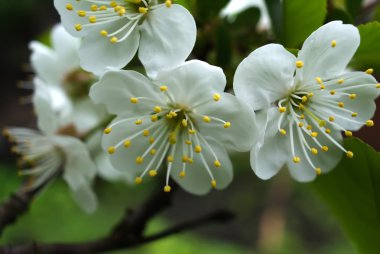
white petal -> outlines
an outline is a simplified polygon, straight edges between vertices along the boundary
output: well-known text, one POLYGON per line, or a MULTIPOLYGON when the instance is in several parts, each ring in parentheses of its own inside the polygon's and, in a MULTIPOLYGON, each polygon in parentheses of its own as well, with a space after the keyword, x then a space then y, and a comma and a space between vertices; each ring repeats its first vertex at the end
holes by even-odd
POLYGON ((201 61, 196 60, 192 60, 182 64, 182 65, 169 71, 163 71, 159 73, 155 79, 159 84, 167 86, 169 92, 175 99, 178 102, 189 107, 206 100, 212 99, 213 94, 223 92, 226 85, 226 78, 221 68, 213 66, 201 61))
MULTIPOLYGON (((172 177, 182 188, 191 193, 197 195, 203 195, 207 193, 211 190, 211 179, 201 159, 200 154, 194 153, 193 162, 192 164, 186 163, 186 175, 183 179, 179 175, 182 170, 183 164, 181 160, 183 153, 183 151, 180 146, 175 156, 175 161, 173 164, 172 177)), ((205 144, 201 142, 203 149, 201 154, 203 155, 217 183, 216 188, 219 189, 224 189, 230 184, 233 178, 233 170, 231 161, 227 152, 223 147, 223 145, 211 139, 206 139, 216 154, 221 164, 221 167, 217 168, 213 165, 215 160, 209 149, 207 149, 205 144)))
MULTIPOLYGON (((140 33, 136 27, 126 39, 117 43, 111 43, 110 38, 100 35, 101 27, 99 27, 84 38, 80 47, 79 54, 81 67, 86 70, 94 73, 100 75, 106 71, 106 67, 112 67, 120 69, 127 65, 134 56, 138 48, 140 37, 140 33)), ((124 25, 125 25, 125 20, 121 20, 114 22, 110 25, 105 27, 106 30, 110 32, 115 31, 124 25)))
POLYGON ((97 208, 98 204, 97 198, 94 192, 91 187, 92 186, 87 185, 83 185, 78 188, 79 189, 72 190, 72 195, 77 204, 80 206, 82 210, 89 214, 91 214, 95 212, 97 208))
POLYGON ((258 132, 255 119, 255 113, 250 107, 250 106, 240 101, 233 95, 226 93, 222 93, 219 101, 213 101, 197 109, 197 113, 201 115, 196 118, 198 120, 197 125, 201 134, 203 135, 212 137, 219 142, 226 146, 227 149, 233 149, 237 151, 244 152, 249 151, 252 147, 256 140, 257 134, 258 132), (202 115, 204 115, 217 118, 231 123, 231 128, 224 128, 222 123, 212 119, 210 123, 205 123, 202 119, 202 115))
POLYGON ((196 36, 196 26, 193 16, 183 7, 174 3, 170 8, 164 7, 164 5, 148 13, 147 17, 141 26, 141 38, 139 52, 139 58, 144 66, 148 74, 152 77, 159 71, 175 67, 185 61, 194 47, 196 36))
POLYGON ((297 70, 297 75, 299 79, 306 81, 314 80, 316 77, 327 78, 342 73, 358 47, 360 43, 360 36, 357 28, 352 25, 342 24, 342 21, 332 21, 319 28, 307 38, 298 54, 298 60, 303 61, 304 67, 297 70), (335 41, 336 46, 332 48, 332 42, 335 41))
POLYGON ((100 177, 108 181, 113 182, 124 182, 130 184, 134 181, 134 176, 130 174, 126 171, 120 171, 115 169, 111 163, 109 156, 103 151, 100 153, 95 158, 95 162, 98 168, 98 173, 100 177))
POLYGON ((100 103, 105 104, 109 113, 113 114, 136 115, 147 114, 153 111, 153 107, 161 102, 164 102, 164 96, 157 86, 156 86, 147 78, 138 72, 132 71, 125 71, 109 71, 104 74, 99 81, 92 86, 90 90, 90 98, 96 103, 100 103), (131 97, 146 97, 157 101, 157 103, 142 101, 136 104, 131 103, 131 97))
POLYGON ((85 133, 95 127, 99 125, 101 121, 103 121, 107 116, 107 114, 104 105, 95 105, 88 97, 77 101, 74 106, 75 110, 72 113, 72 122, 76 128, 79 133, 85 133))
POLYGON ((241 62, 236 71, 234 79, 234 91, 237 97, 243 100, 250 105, 256 110, 268 107, 272 103, 281 98, 285 97, 293 83, 293 78, 295 67, 295 57, 280 45, 274 44, 270 44, 259 48, 254 51, 241 62))

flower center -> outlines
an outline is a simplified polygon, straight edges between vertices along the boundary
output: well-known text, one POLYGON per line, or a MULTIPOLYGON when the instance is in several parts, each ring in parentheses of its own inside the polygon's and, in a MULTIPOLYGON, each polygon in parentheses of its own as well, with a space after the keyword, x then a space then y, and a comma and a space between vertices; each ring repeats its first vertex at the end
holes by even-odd
POLYGON ((65 91, 68 96, 73 99, 79 99, 83 98, 88 97, 89 90, 94 81, 94 77, 91 74, 80 69, 77 69, 65 75, 65 76, 62 84, 65 91))

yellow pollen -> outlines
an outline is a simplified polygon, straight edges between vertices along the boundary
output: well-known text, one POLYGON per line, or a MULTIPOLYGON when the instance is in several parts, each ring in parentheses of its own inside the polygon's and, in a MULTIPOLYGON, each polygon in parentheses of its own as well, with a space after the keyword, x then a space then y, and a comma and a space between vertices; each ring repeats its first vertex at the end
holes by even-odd
POLYGON ((306 117, 303 115, 304 114, 300 115, 300 119, 304 119, 306 117))
POLYGON ((181 178, 184 178, 186 176, 186 172, 185 171, 181 171, 179 174, 180 179, 181 178))
POLYGON ((190 158, 188 159, 188 163, 193 164, 193 160, 194 159, 190 158))
POLYGON ((321 84, 320 87, 321 90, 324 90, 325 89, 325 85, 323 84, 321 84))
POLYGON ((203 121, 207 123, 208 123, 212 120, 207 116, 203 116, 203 121))
POLYGON ((303 103, 306 103, 308 99, 308 97, 306 96, 304 96, 301 98, 303 103))
POLYGON ((186 163, 187 161, 188 163, 188 158, 189 160, 188 156, 184 155, 183 157, 182 155, 182 162, 186 163))
POLYGON ((338 84, 343 84, 344 83, 344 79, 339 79, 338 82, 338 84))
POLYGON ((310 98, 314 96, 314 94, 312 93, 308 93, 308 97, 310 98))
POLYGON ((110 154, 114 154, 116 150, 115 147, 112 146, 108 148, 108 153, 110 154))
POLYGON ((380 84, 376 84, 376 88, 380 88, 380 84))
POLYGON ((193 143, 189 140, 185 140, 185 142, 187 145, 191 145, 193 143))
POLYGON ((318 153, 318 150, 315 148, 311 148, 311 153, 315 155, 319 154, 318 153))
POLYGON ((322 146, 321 150, 322 149, 325 153, 326 152, 330 149, 326 146, 322 146))
POLYGON ((73 8, 72 4, 68 3, 66 6, 66 8, 68 11, 72 11, 73 9, 73 8))
POLYGON ((293 156, 293 162, 295 163, 299 163, 301 161, 300 157, 295 156, 294 158, 293 156))
POLYGON ((124 8, 120 9, 118 12, 119 16, 122 16, 126 13, 126 9, 124 8))
POLYGON ((94 10, 94 12, 98 10, 98 6, 96 5, 91 5, 91 7, 90 7, 93 12, 94 10))
POLYGON ((357 117, 358 115, 358 113, 354 112, 350 115, 353 117, 357 117))
POLYGON ((127 148, 131 146, 131 141, 129 140, 124 141, 124 144, 123 144, 125 148, 127 148))
POLYGON ((113 129, 109 127, 104 130, 104 134, 110 134, 112 130, 113 129))
POLYGON ((319 168, 315 168, 315 171, 317 175, 321 175, 322 173, 321 168, 317 167, 319 168))
POLYGON ((327 129, 329 128, 325 129, 325 133, 328 134, 332 133, 331 132, 331 129, 327 129))
POLYGON ((323 82, 321 78, 320 77, 316 77, 315 79, 318 84, 322 84, 323 82))
POLYGON ((78 13, 78 16, 83 17, 87 16, 86 15, 86 12, 84 10, 80 10, 76 13, 78 13))
POLYGON ((131 103, 136 104, 139 102, 138 98, 132 97, 130 100, 131 103))
POLYGON ((212 180, 211 183, 212 188, 216 188, 217 186, 217 182, 214 180, 212 180))
POLYGON ((316 137, 318 136, 318 132, 312 132, 310 135, 315 138, 316 137))
POLYGON ((173 111, 172 111, 168 114, 173 118, 177 116, 177 113, 173 111))
POLYGON ((231 127, 231 123, 229 122, 225 122, 223 126, 224 128, 228 128, 231 127))
POLYGON ((111 38, 110 41, 113 45, 114 44, 118 42, 118 38, 114 36, 114 37, 111 38))
POLYGON ((170 0, 166 0, 165 3, 166 7, 169 8, 172 6, 172 1, 170 0))
POLYGON ((168 193, 171 192, 171 187, 168 185, 167 184, 164 188, 164 192, 168 193))
POLYGON ((174 157, 171 155, 170 154, 167 158, 168 163, 169 162, 173 162, 174 161, 174 157))
POLYGON ((279 112, 282 113, 286 112, 286 107, 279 107, 279 112))
POLYGON ((370 69, 368 69, 364 72, 371 75, 374 71, 371 67, 370 69))
POLYGON ((140 119, 139 119, 135 121, 136 126, 137 125, 140 125, 144 122, 140 119))
POLYGON ((158 116, 156 115, 152 115, 151 117, 151 121, 154 122, 156 122, 158 120, 158 116))
POLYGON ((109 33, 105 30, 101 30, 100 33, 101 36, 106 37, 108 34, 109 33))
POLYGON ((351 99, 356 99, 357 95, 355 94, 350 94, 349 97, 351 99))
POLYGON ((214 101, 219 101, 221 99, 221 95, 217 93, 216 92, 213 96, 214 101))
POLYGON ((142 182, 142 178, 140 177, 136 177, 135 180, 136 185, 137 184, 141 184, 142 182))
POLYGON ((150 170, 149 172, 149 176, 154 177, 157 175, 157 171, 155 170, 150 170))
POLYGON ((117 5, 116 1, 111 1, 110 4, 111 7, 116 7, 117 5))
POLYGON ((149 130, 145 130, 144 129, 143 134, 145 137, 149 136, 150 133, 149 130))
POLYGON ((331 95, 335 95, 336 91, 335 93, 335 90, 331 90, 330 93, 331 95))
POLYGON ((327 123, 323 120, 320 120, 318 123, 320 127, 324 127, 326 124, 327 123))
POLYGON ((77 31, 81 31, 82 29, 82 25, 80 24, 76 24, 75 27, 76 32, 77 31))
POLYGON ((189 129, 188 133, 189 131, 189 134, 195 134, 196 132, 197 131, 193 129, 189 129))
POLYGON ((374 121, 372 120, 367 120, 366 122, 366 126, 369 127, 373 127, 374 125, 374 121))
POLYGON ((154 143, 155 139, 154 137, 150 137, 149 139, 149 143, 152 144, 154 143))
POLYGON ((312 126, 310 125, 308 125, 307 128, 307 130, 312 130, 312 126))
POLYGON ((140 156, 137 157, 135 162, 138 164, 142 164, 144 160, 144 158, 140 156))
POLYGON ((301 102, 298 106, 298 107, 300 110, 304 110, 304 106, 301 102))
POLYGON ((335 48, 337 44, 336 40, 332 40, 331 45, 331 47, 335 48))
POLYGON ((96 23, 96 16, 90 16, 89 18, 89 22, 92 23, 96 23))
POLYGON ((354 157, 354 153, 351 151, 347 151, 346 155, 347 155, 348 158, 353 158, 354 157))
POLYGON ((162 110, 160 106, 155 106, 154 109, 155 114, 156 113, 160 113, 162 110))
POLYGON ((188 123, 186 119, 183 119, 181 123, 182 123, 182 126, 186 128, 188 125, 188 123))
POLYGON ((348 137, 352 137, 352 135, 353 135, 351 131, 345 131, 345 135, 348 137))
POLYGON ((296 67, 298 68, 302 68, 304 65, 303 61, 296 61, 296 67))
POLYGON ((344 108, 344 103, 343 102, 339 102, 338 105, 339 107, 344 108))
POLYGON ((103 5, 99 7, 99 11, 100 10, 104 11, 107 10, 107 7, 104 5, 103 5))
POLYGON ((302 128, 304 125, 301 121, 298 125, 298 126, 302 128))
POLYGON ((202 149, 202 147, 198 145, 196 147, 195 145, 194 151, 197 153, 201 153, 202 149))
POLYGON ((214 166, 217 167, 221 167, 221 164, 219 160, 215 160, 214 162, 214 166))
POLYGON ((177 143, 177 140, 175 135, 170 135, 169 138, 169 143, 173 145, 177 143))
POLYGON ((170 114, 170 113, 166 115, 166 118, 169 120, 173 118, 170 114))
POLYGON ((144 7, 139 7, 138 11, 140 12, 138 13, 146 14, 148 12, 148 8, 144 7))
POLYGON ((160 86, 160 91, 162 91, 163 92, 168 90, 168 87, 166 86, 160 86))
POLYGON ((287 132, 285 131, 287 130, 281 129, 280 128, 280 132, 282 135, 286 135, 287 132))
POLYGON ((332 122, 336 119, 332 116, 330 116, 329 119, 330 122, 332 122))

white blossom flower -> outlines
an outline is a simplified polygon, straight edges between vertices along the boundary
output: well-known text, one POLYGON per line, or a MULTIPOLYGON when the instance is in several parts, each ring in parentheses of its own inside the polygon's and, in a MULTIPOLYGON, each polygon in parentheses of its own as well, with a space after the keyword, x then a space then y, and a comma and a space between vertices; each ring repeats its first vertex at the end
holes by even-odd
POLYGON ((224 189, 231 181, 233 176, 232 167, 226 148, 241 151, 248 151, 253 144, 255 132, 254 114, 248 105, 238 101, 233 95, 223 92, 226 85, 226 77, 221 69, 203 62, 194 60, 182 64, 174 69, 160 72, 154 81, 134 71, 109 71, 90 89, 90 97, 97 103, 105 104, 109 112, 118 116, 104 131, 103 140, 103 147, 110 154, 111 162, 116 169, 130 171, 136 178, 136 183, 141 183, 144 175, 156 176, 166 160, 166 184, 163 191, 169 192, 171 188, 168 181, 170 176, 187 191, 199 195, 207 193, 211 188, 224 189))
POLYGON ((112 67, 120 69, 129 63, 139 48, 138 56, 150 76, 154 76, 158 70, 167 69, 179 65, 188 57, 194 46, 196 37, 196 26, 192 15, 183 7, 168 0, 163 4, 159 4, 157 0, 119 0, 115 1, 101 0, 54 0, 55 6, 60 14, 64 26, 73 36, 84 37, 79 53, 82 68, 99 74, 103 73, 105 67, 112 67))
POLYGON ((34 99, 35 108, 38 118, 38 125, 41 132, 29 129, 21 128, 13 128, 5 129, 4 132, 15 145, 12 150, 21 156, 21 166, 25 167, 18 174, 32 176, 35 178, 28 187, 32 189, 37 188, 53 178, 61 174, 61 168, 63 169, 62 174, 64 179, 67 183, 71 190, 74 198, 84 211, 90 213, 94 212, 97 206, 97 199, 91 188, 91 183, 95 176, 97 170, 95 165, 92 161, 85 145, 79 140, 71 136, 72 128, 69 127, 60 129, 60 122, 59 117, 54 111, 52 107, 53 103, 49 93, 42 89, 37 89, 34 99))
POLYGON ((36 73, 34 80, 35 90, 43 89, 43 93, 48 93, 47 96, 51 97, 51 105, 52 109, 59 117, 60 125, 63 126, 70 124, 74 125, 78 133, 85 133, 98 125, 100 121, 107 116, 104 109, 95 105, 88 96, 89 87, 97 77, 80 69, 78 54, 79 44, 80 40, 69 35, 62 26, 58 25, 52 29, 51 37, 52 49, 39 42, 34 41, 29 44, 32 51, 31 58, 31 64, 36 73))
POLYGON ((342 138, 341 131, 347 136, 352 136, 352 131, 357 130, 364 125, 371 126, 375 123, 370 119, 373 115, 376 107, 374 101, 379 94, 380 86, 371 75, 372 69, 362 72, 351 72, 344 70, 360 44, 360 36, 357 29, 351 25, 345 25, 338 21, 334 21, 323 26, 310 35, 299 52, 297 58, 280 45, 272 44, 264 46, 254 51, 239 66, 234 77, 234 90, 237 97, 250 104, 253 109, 258 112, 257 121, 261 127, 261 137, 255 148, 251 150, 251 165, 257 176, 263 179, 269 179, 278 172, 282 166, 287 165, 293 178, 299 181, 311 181, 319 174, 331 170, 339 161, 343 151, 350 159, 354 156, 353 152, 346 150, 341 144, 342 138))

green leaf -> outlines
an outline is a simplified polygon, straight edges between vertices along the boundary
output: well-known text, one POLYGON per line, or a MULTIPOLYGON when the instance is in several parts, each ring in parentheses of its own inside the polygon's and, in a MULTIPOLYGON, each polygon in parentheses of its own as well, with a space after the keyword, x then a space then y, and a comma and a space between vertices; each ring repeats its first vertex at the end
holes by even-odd
POLYGON ((359 252, 369 254, 374 253, 379 253, 380 229, 380 155, 371 147, 360 140, 352 138, 353 139, 346 139, 345 144, 346 149, 354 152, 355 156, 353 159, 344 158, 336 168, 330 173, 320 177, 316 181, 311 184, 314 189, 322 198, 336 217, 340 223, 342 228, 354 244, 359 252))
POLYGON ((282 41, 287 47, 299 47, 306 38, 315 30, 322 25, 327 13, 327 0, 283 0, 283 20, 284 32, 283 36, 282 41))
POLYGON ((283 38, 283 30, 282 23, 283 17, 281 1, 279 0, 265 0, 266 6, 267 6, 272 25, 272 29, 278 40, 282 40, 280 39, 283 38))
POLYGON ((358 26, 361 38, 361 43, 355 55, 352 63, 354 67, 361 69, 373 68, 378 69, 380 68, 380 42, 379 44, 380 38, 380 23, 377 21, 358 26))
POLYGON ((347 10, 350 14, 353 19, 355 19, 358 15, 361 9, 362 4, 363 0, 346 0, 346 6, 347 10))

